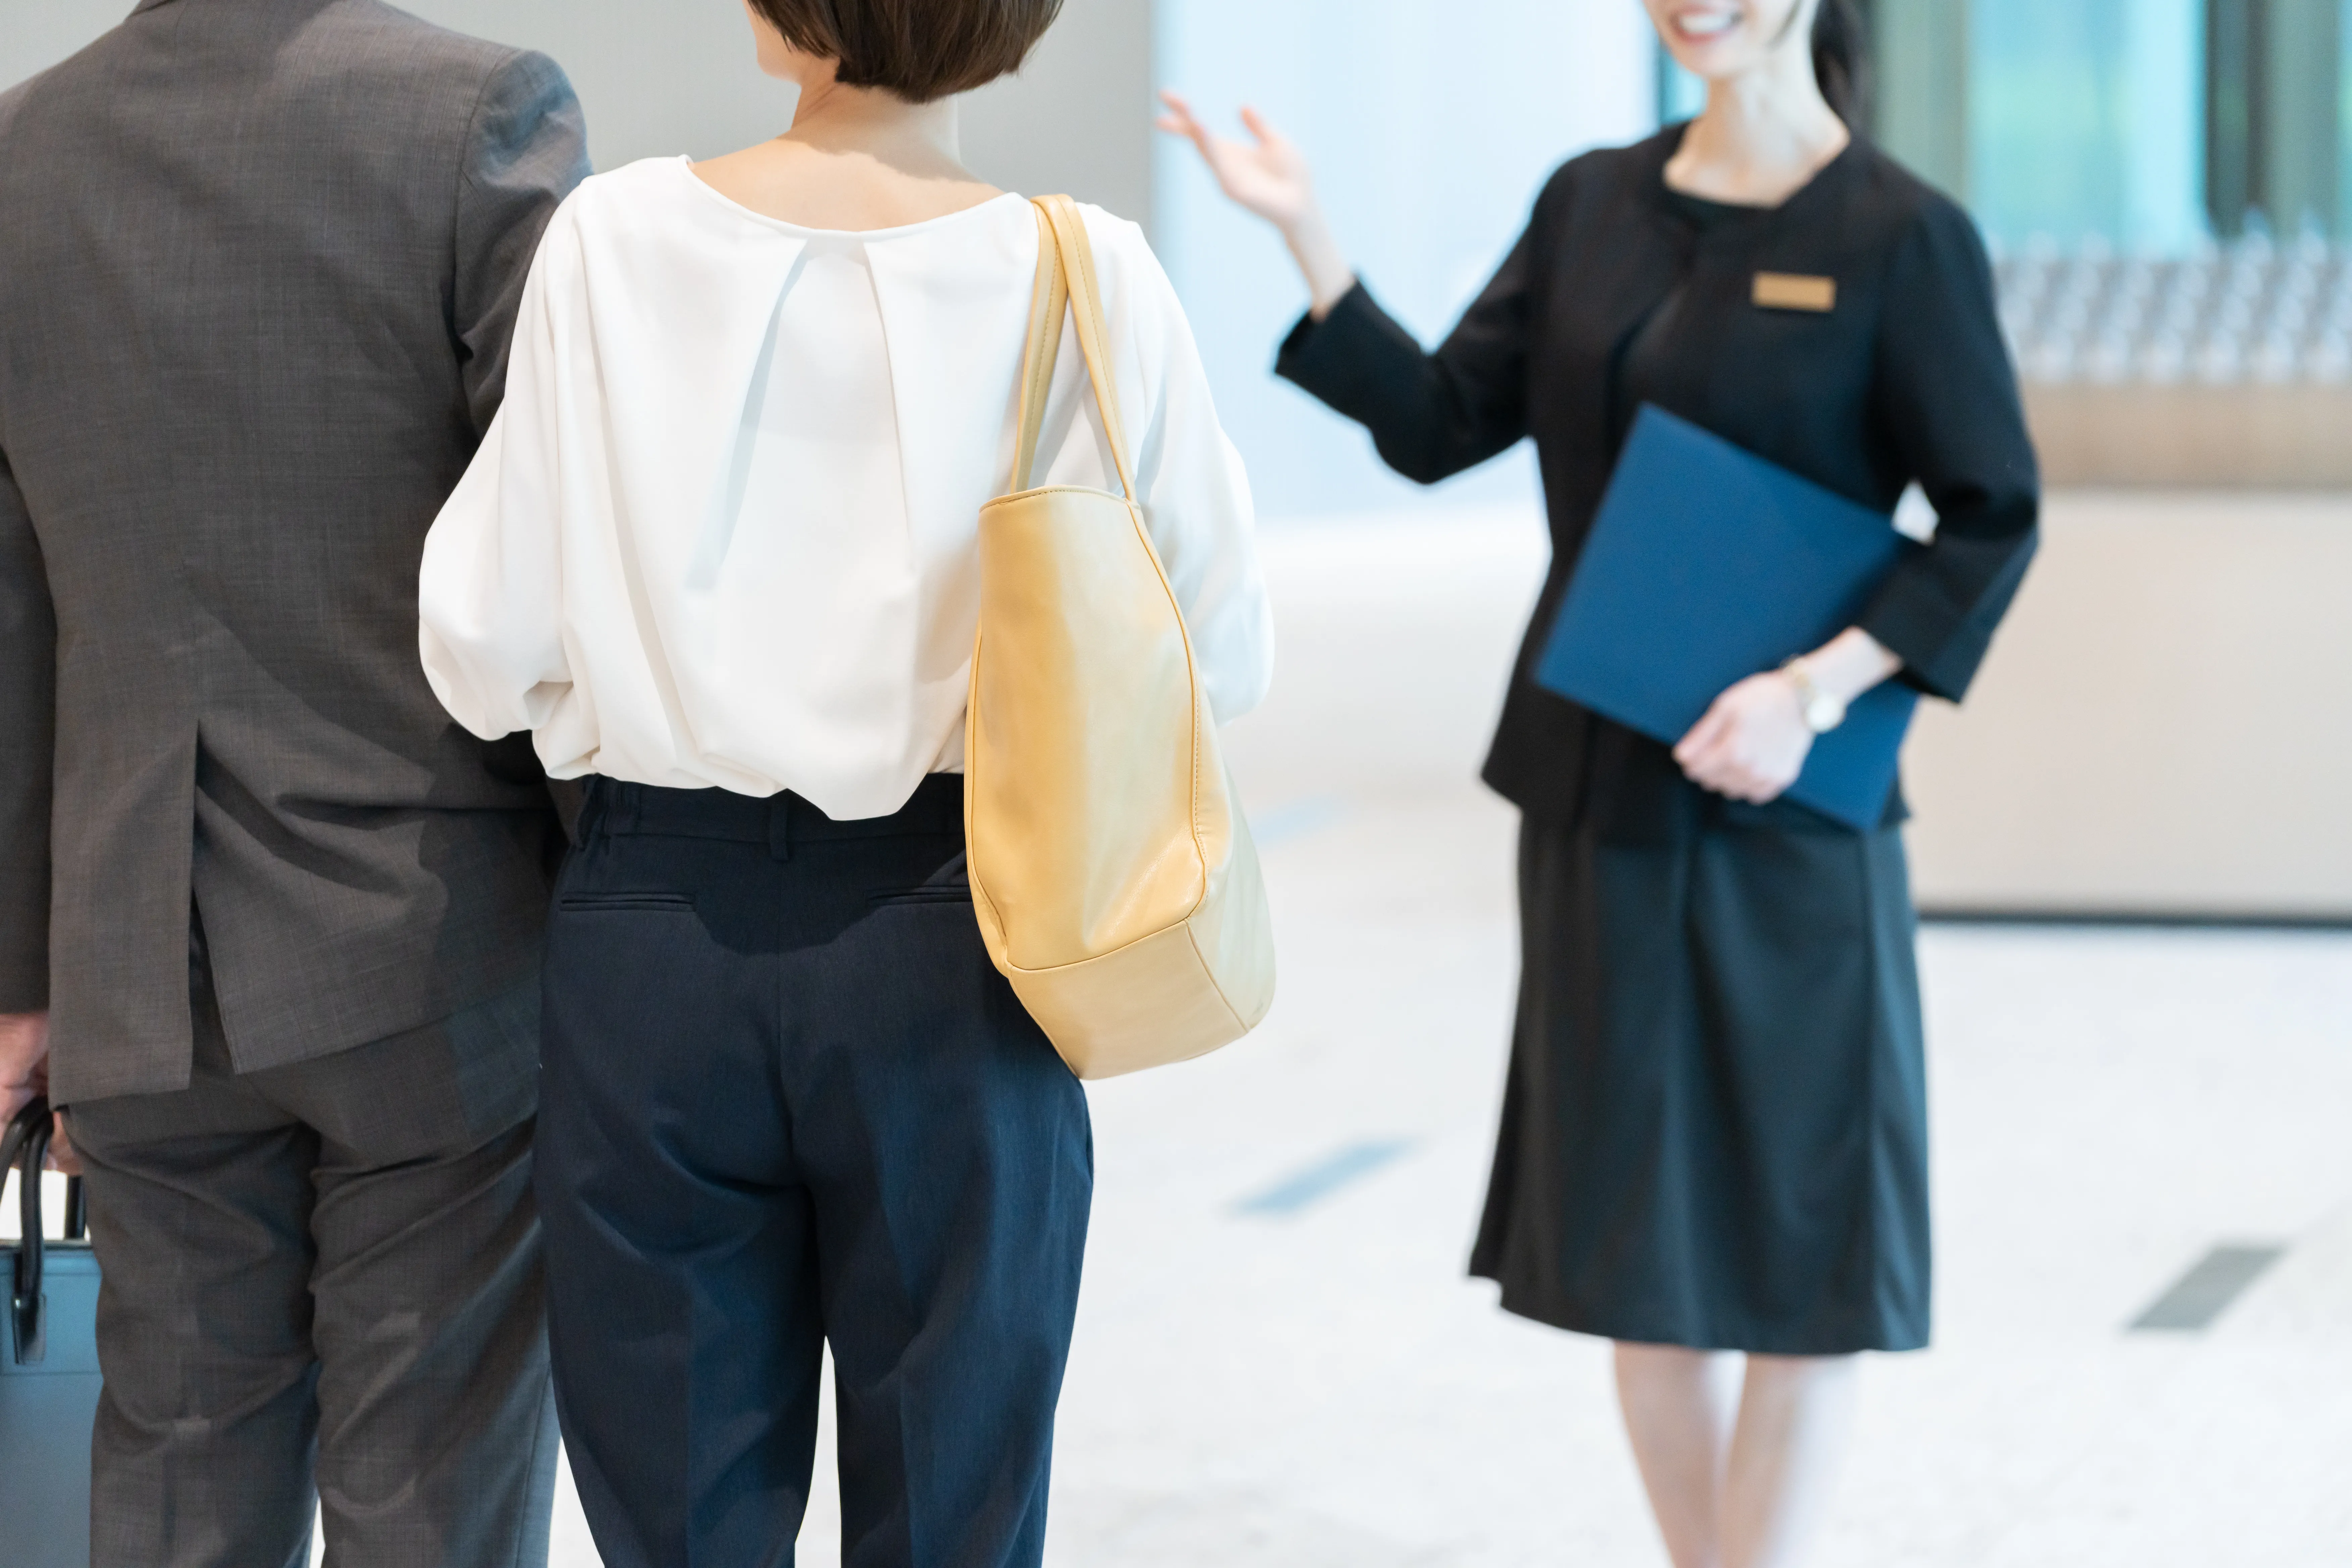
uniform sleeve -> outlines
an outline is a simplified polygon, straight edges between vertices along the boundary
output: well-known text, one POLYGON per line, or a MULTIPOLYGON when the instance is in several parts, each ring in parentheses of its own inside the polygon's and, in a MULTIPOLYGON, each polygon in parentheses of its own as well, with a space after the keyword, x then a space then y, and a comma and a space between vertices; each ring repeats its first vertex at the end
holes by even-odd
POLYGON ((1939 515, 1934 541, 1902 562, 1860 621, 1861 627, 1905 661, 1905 678, 1931 694, 1957 701, 1965 694, 2021 581, 2038 542, 2039 471, 2012 367, 2000 331, 1990 269, 1976 229, 1960 209, 1940 202, 1925 210, 1906 237, 1889 269, 1876 370, 1880 410, 1901 457, 1939 515))
POLYGON ((1275 372, 1368 429, 1382 459, 1396 472, 1423 484, 1434 483, 1506 451, 1527 434, 1527 383, 1548 191, 1531 224, 1441 347, 1431 353, 1378 304, 1360 282, 1341 299, 1321 323, 1304 316, 1279 350, 1275 372))
POLYGON ((1218 420, 1198 347, 1172 286, 1139 231, 1126 226, 1134 355, 1143 368, 1147 418, 1129 434, 1136 447, 1135 479, 1146 522, 1185 618, 1214 714, 1227 723, 1258 706, 1271 683, 1274 652, 1272 616, 1255 540, 1255 510, 1244 464, 1218 420))
POLYGON ((561 428, 564 406, 560 359, 560 272, 570 233, 559 223, 550 232, 520 296, 507 395, 478 451, 426 536, 419 584, 420 656, 428 681, 446 710, 467 730, 486 740, 544 725, 572 684, 561 634, 561 428))
POLYGON ((26 505, 4 456, 0 454, 0 1013, 38 1012, 47 1005, 51 867, 50 824, 54 752, 56 622, 42 553, 26 505))
POLYGON ((486 432, 499 407, 508 372, 510 336, 532 258, 554 210, 589 173, 583 117, 562 69, 544 55, 520 51, 506 58, 486 82, 468 131, 457 209, 453 321, 469 409, 477 433, 486 432))

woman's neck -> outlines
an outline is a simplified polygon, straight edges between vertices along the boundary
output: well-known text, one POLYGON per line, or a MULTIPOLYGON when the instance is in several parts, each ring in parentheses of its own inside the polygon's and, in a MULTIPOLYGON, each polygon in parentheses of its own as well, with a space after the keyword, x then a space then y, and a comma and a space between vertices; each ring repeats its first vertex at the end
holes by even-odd
POLYGON ((952 100, 914 105, 881 89, 848 88, 828 81, 804 86, 791 130, 766 143, 695 164, 695 173, 721 195, 766 216, 810 228, 863 231, 904 226, 968 209, 1003 194, 971 174, 961 163, 956 107, 952 100))
POLYGON ((929 177, 970 177, 961 163, 958 108, 953 99, 915 105, 880 89, 851 88, 826 81, 803 89, 792 127, 779 140, 829 156, 864 156, 902 172, 929 177))
POLYGON ((1753 71, 1710 83, 1706 108, 1689 127, 1664 175, 1670 187, 1695 195, 1737 205, 1776 206, 1795 194, 1851 143, 1851 132, 1821 94, 1808 51, 1785 51, 1753 71))

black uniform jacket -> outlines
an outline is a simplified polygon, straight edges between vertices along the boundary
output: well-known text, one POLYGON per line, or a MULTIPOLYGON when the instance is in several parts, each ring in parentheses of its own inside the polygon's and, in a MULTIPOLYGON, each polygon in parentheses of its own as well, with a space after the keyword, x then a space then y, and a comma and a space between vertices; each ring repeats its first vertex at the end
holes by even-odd
MULTIPOLYGON (((1941 519, 1934 543, 1910 550, 1859 623, 1906 663, 1902 679, 1956 701, 1968 687, 2034 552, 2039 481, 1981 242, 1964 211, 1859 139, 1782 206, 1703 225, 1664 184, 1664 171, 1683 133, 1677 125, 1640 144, 1581 155, 1550 177, 1516 247, 1442 347, 1428 353, 1359 286, 1320 324, 1303 320, 1282 347, 1276 372, 1368 427, 1384 461, 1411 479, 1431 484, 1534 437, 1546 493, 1554 555, 1484 773, 1488 784, 1535 817, 1589 820, 1608 838, 1672 838, 1707 814, 1826 829, 1829 822, 1786 802, 1754 809, 1700 796, 1661 746, 1542 689, 1529 678, 1635 412, 1619 388, 1626 348, 1660 310, 1675 311, 1672 362, 1645 376, 1644 398, 1855 500, 1891 511, 1909 482, 1919 482, 1941 519), (1759 306, 1759 273, 1834 280, 1835 302, 1828 310, 1759 306)), ((1898 791, 1886 820, 1904 814, 1898 791)))

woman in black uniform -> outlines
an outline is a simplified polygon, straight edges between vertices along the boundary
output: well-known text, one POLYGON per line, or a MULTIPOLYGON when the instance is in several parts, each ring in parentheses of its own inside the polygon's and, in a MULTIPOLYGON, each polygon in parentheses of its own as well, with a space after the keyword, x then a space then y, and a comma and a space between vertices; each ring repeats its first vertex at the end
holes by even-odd
POLYGON ((1861 40, 1846 0, 1644 0, 1669 50, 1709 85, 1705 113, 1639 144, 1579 157, 1549 179, 1523 237, 1443 347, 1428 353, 1373 302, 1329 235, 1297 152, 1246 110, 1255 146, 1211 136, 1172 94, 1162 127, 1193 139, 1230 196, 1281 226, 1312 288, 1313 307, 1282 347, 1277 372, 1368 427, 1387 463, 1430 483, 1535 438, 1555 552, 1484 777, 1525 813, 1518 857, 1525 960, 1509 1083, 1474 1273, 1499 1281, 1507 1310, 1612 1341, 1631 1441, 1676 1568, 1791 1563, 1833 1465, 1859 1351, 1916 1349, 1927 1341, 1929 1267, 1922 1035, 1898 790, 1875 831, 1857 834, 1780 797, 1848 701, 1887 678, 1954 700, 1965 690, 2034 550, 2038 477, 1979 237, 1964 212, 1848 131, 1861 40), (1678 747, 1661 745, 1546 692, 1529 676, 1622 444, 1642 404, 1654 403, 1836 491, 1889 511, 1916 479, 1941 519, 1934 542, 1910 551, 1855 626, 1798 660, 1733 685, 1678 747), (1737 1413, 1714 1394, 1723 1352, 1748 1353, 1737 1413))

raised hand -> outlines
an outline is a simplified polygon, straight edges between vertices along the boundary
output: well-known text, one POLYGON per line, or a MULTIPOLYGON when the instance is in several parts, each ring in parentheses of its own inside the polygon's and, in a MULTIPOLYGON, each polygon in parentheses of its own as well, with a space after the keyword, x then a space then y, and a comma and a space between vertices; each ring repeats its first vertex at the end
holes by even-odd
POLYGON ((1286 232, 1306 214, 1314 198, 1310 171, 1301 152, 1253 109, 1241 110, 1242 121, 1254 139, 1254 144, 1216 135, 1202 125, 1185 99, 1172 90, 1160 94, 1168 110, 1155 122, 1161 131, 1184 137, 1193 143, 1225 195, 1238 205, 1286 232))
POLYGON ((1319 320, 1355 286, 1356 275, 1339 247, 1316 198, 1309 166, 1298 149, 1254 110, 1244 108, 1242 121, 1255 141, 1244 142, 1213 134, 1200 122, 1185 98, 1172 90, 1160 94, 1168 110, 1155 122, 1161 131, 1191 140, 1228 199, 1276 226, 1307 278, 1312 298, 1312 313, 1319 320))

